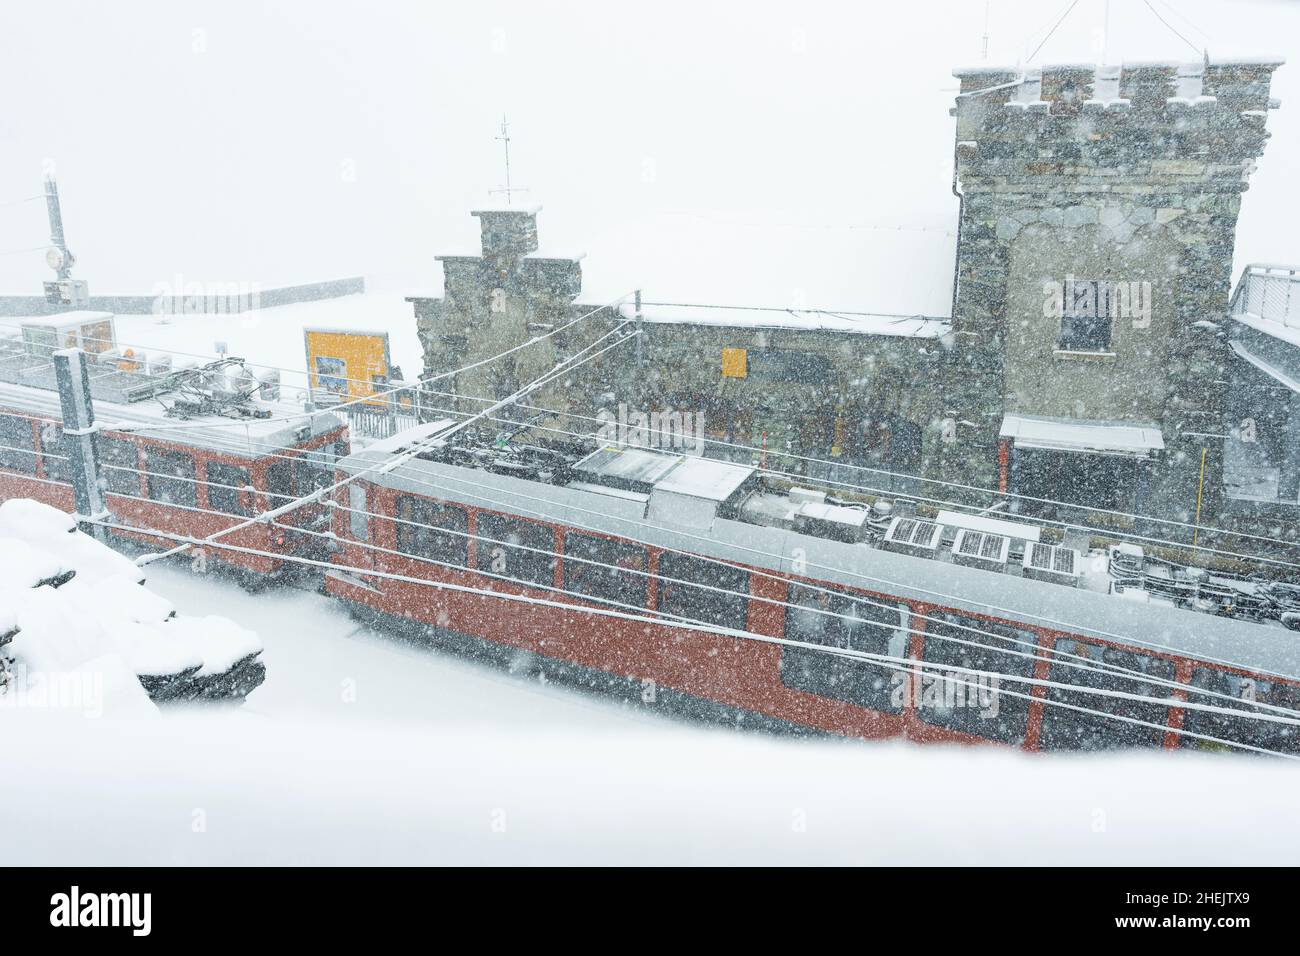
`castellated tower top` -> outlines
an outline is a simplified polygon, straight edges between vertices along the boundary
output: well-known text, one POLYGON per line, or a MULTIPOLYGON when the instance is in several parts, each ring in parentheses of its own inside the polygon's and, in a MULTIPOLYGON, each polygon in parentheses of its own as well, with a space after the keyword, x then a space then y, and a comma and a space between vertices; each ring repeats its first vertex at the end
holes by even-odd
POLYGON ((954 70, 962 85, 955 106, 958 173, 964 187, 979 190, 997 182, 1033 191, 1033 177, 1052 174, 1070 176, 1078 192, 1105 191, 1121 181, 1130 185, 1190 176, 1217 191, 1243 191, 1254 160, 1262 154, 1268 135, 1264 127, 1267 111, 1280 105, 1269 94, 1272 72, 1284 62, 1280 57, 1185 64, 1173 62, 1126 63, 1120 66, 1061 64, 1031 70, 985 67, 954 70))

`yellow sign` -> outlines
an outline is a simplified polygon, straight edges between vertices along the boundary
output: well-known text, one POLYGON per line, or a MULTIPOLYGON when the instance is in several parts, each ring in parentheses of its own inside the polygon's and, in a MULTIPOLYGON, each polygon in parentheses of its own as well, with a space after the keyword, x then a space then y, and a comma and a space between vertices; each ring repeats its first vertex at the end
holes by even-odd
POLYGON ((722 348, 722 377, 743 378, 747 377, 747 353, 745 349, 739 348, 722 348))
MULTIPOLYGON (((391 368, 387 333, 342 330, 306 329, 304 335, 309 384, 313 399, 320 404, 364 399, 386 389, 389 381, 391 368)), ((388 402, 383 396, 365 404, 383 405, 388 402)))

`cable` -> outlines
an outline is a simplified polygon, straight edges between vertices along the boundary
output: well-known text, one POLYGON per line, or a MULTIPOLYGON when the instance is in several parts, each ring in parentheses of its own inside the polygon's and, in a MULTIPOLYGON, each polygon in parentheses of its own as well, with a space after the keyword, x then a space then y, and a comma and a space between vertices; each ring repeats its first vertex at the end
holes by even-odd
MULTIPOLYGON (((1294 722, 1289 718, 1270 718, 1266 715, 1257 715, 1237 709, 1222 708, 1192 703, 1175 699, 1153 698, 1149 695, 1143 694, 1138 695, 1101 688, 1089 688, 1085 685, 1067 684, 1002 674, 1006 678, 1036 685, 1040 684, 1078 693, 1094 693, 1098 695, 1141 701, 1153 706, 1180 707, 1187 709, 1211 711, 1239 718, 1253 717, 1257 716, 1266 720, 1280 720, 1285 723, 1294 722)), ((1188 685, 1183 685, 1140 672, 1128 670, 1117 665, 1109 665, 1113 670, 1104 670, 1095 666, 1097 662, 1090 662, 1085 665, 1071 664, 1066 661, 1060 661, 1068 666, 1115 678, 1134 680, 1145 685, 1168 686, 1178 691, 1216 697, 1240 703, 1236 698, 1188 685)), ((542 585, 537 582, 508 577, 480 569, 473 569, 467 562, 463 565, 450 563, 359 542, 348 542, 367 549, 452 569, 468 568, 486 576, 507 580, 522 586, 569 594, 573 593, 551 586, 542 585)), ((832 611, 824 611, 807 606, 719 588, 660 575, 652 575, 662 581, 684 585, 702 590, 718 591, 731 596, 742 597, 745 601, 756 600, 776 604, 806 613, 810 611, 843 620, 845 616, 832 611)), ((1059 653, 1043 648, 1036 648, 1040 653, 1028 654, 1016 652, 982 643, 961 640, 932 632, 925 632, 912 628, 892 628, 910 634, 921 634, 927 637, 934 637, 996 653, 1002 653, 1014 656, 1038 659, 1043 652, 1059 653)), ((389 516, 371 515, 377 518, 399 523, 411 524, 445 534, 460 534, 468 538, 482 540, 522 550, 541 551, 535 549, 478 535, 471 535, 433 526, 424 525, 389 516)), ((189 511, 198 511, 225 517, 236 517, 227 513, 171 504, 176 507, 189 511)), ((332 533, 315 532, 305 529, 283 526, 287 529, 320 537, 335 538, 332 533)), ((602 563, 565 555, 563 559, 567 562, 575 562, 598 565, 605 567, 613 567, 602 563)), ((1287 714, 1295 715, 1294 711, 1255 702, 1250 702, 1254 707, 1265 708, 1287 714)), ((159 530, 150 528, 142 529, 128 528, 107 523, 109 527, 116 527, 120 530, 133 530, 147 534, 159 530)), ((662 617, 668 617, 683 620, 692 620, 669 612, 655 611, 662 617)), ((810 590, 821 590, 833 595, 844 596, 841 592, 799 585, 810 590)), ((551 557, 553 563, 561 560, 560 555, 549 552, 542 552, 551 557)), ((230 488, 234 490, 244 490, 235 486, 219 485, 203 482, 213 486, 230 488)), ((978 632, 1004 640, 1009 640, 1001 635, 992 634, 988 632, 978 632)), ((829 650, 829 645, 808 645, 821 650, 829 650)), ((644 573, 647 578, 653 576, 646 572, 637 572, 632 569, 620 569, 634 573, 644 573)), ((122 497, 148 501, 153 500, 126 495, 122 497)), ((935 663, 934 667, 947 667, 951 670, 953 666, 935 663)), ((880 605, 894 611, 898 610, 895 606, 880 605)), ((932 620, 928 616, 914 615, 926 620, 932 620)), ((969 671, 973 673, 994 673, 986 671, 969 671)), ((160 477, 173 478, 178 476, 160 475, 160 477)), ((1065 656, 1078 658, 1078 654, 1065 656)), ((949 626, 961 626, 943 622, 949 626)), ((957 666, 955 670, 964 670, 957 666)), ((287 556, 279 555, 283 559, 287 556)), ((355 509, 344 509, 350 511, 355 509)))
MULTIPOLYGON (((385 462, 374 465, 317 492, 248 520, 242 524, 218 533, 217 537, 232 533, 243 527, 280 516, 306 504, 314 502, 373 471, 387 472, 420 453, 428 447, 429 441, 417 443, 407 450, 385 462)), ((557 376, 568 372, 635 337, 639 332, 623 338, 597 352, 580 357, 619 329, 615 329, 595 341, 574 356, 556 365, 551 373, 536 380, 525 388, 535 388, 545 384, 557 376)), ((186 546, 157 554, 140 556, 135 563, 140 566, 185 549, 186 546)), ((516 394, 526 394, 525 389, 516 394)))
MULTIPOLYGON (((611 609, 585 606, 408 576, 372 569, 361 568, 297 556, 292 557, 222 542, 218 543, 154 529, 148 530, 161 536, 198 546, 209 544, 218 549, 274 558, 302 565, 337 571, 348 575, 391 580, 507 601, 651 624, 664 624, 664 620, 643 614, 633 615, 611 609)), ((1023 683, 1035 684, 1040 682, 1015 675, 995 675, 990 672, 908 658, 899 658, 825 646, 700 623, 681 622, 672 626, 714 635, 777 645, 798 647, 866 661, 886 669, 907 673, 926 668, 978 675, 1001 676, 1023 683)), ((1300 760, 1299 756, 1151 722, 1013 691, 999 689, 997 693, 1047 706, 1054 706, 1181 736, 1287 759, 1300 760)), ((92 518, 90 522, 113 528, 112 523, 92 518)), ((1063 685, 1072 692, 1084 690, 1076 685, 1063 685)), ((970 687, 978 685, 953 679, 955 683, 970 687)), ((1242 716, 1242 711, 1225 711, 1232 716, 1242 716)))
MULTIPOLYGON (((1104 638, 1117 640, 1122 643, 1135 644, 1142 646, 1147 646, 1165 652, 1170 652, 1170 648, 1165 645, 1156 645, 1123 635, 1116 635, 1088 628, 1104 638)), ((500 502, 499 500, 486 497, 476 491, 474 497, 510 510, 520 511, 519 506, 512 503, 500 502)), ((439 484, 412 478, 416 483, 444 493, 458 494, 455 490, 439 484)), ((977 604, 982 604, 994 613, 1003 612, 1013 617, 1020 616, 1025 616, 1005 608, 983 602, 976 601, 977 604)), ((864 580, 878 582, 895 589, 905 587, 894 582, 859 574, 852 575, 864 580)), ((1059 626, 1063 629, 1073 631, 1078 629, 1079 625, 1073 623, 1059 622, 1043 618, 1039 618, 1051 624, 1059 626)), ((459 479, 452 476, 446 476, 446 480, 452 481, 458 484, 471 484, 476 490, 478 486, 463 479, 459 479)), ((939 593, 939 597, 945 600, 959 602, 965 600, 970 603, 968 599, 957 598, 951 595, 939 593)), ((529 512, 524 508, 525 513, 533 514, 544 520, 556 520, 543 512, 529 512)), ((757 549, 745 548, 756 554, 773 559, 778 557, 757 549)), ((516 495, 527 500, 543 502, 543 499, 522 495, 516 495)), ((1233 662, 1220 660, 1215 662, 1231 666, 1243 666, 1233 662)), ((708 542, 710 540, 701 536, 688 534, 688 536, 708 542)), ((593 512, 586 509, 574 509, 586 513, 596 515, 600 512, 593 512)), ((714 559, 705 559, 725 564, 731 567, 741 567, 736 565, 718 561, 714 559)), ((291 457, 291 460, 297 461, 302 460, 299 456, 278 456, 282 457, 291 457)), ((25 449, 16 448, 12 449, 26 454, 32 454, 25 449)), ((643 540, 637 542, 647 546, 656 546, 643 540)), ((121 470, 139 471, 135 468, 124 468, 121 470)), ((1183 654, 1181 650, 1174 649, 1172 653, 1183 654)), ((923 593, 936 593, 921 588, 923 593)), ((627 520, 617 518, 615 520, 627 520)), ((1037 615, 1027 615, 1032 617, 1037 615)), ((595 530, 589 528, 586 530, 595 530)))
MULTIPOLYGON (((1203 689, 1103 661, 1094 661, 1084 656, 1042 647, 1037 641, 1024 641, 924 614, 909 611, 910 617, 1033 649, 1033 653, 1019 652, 983 643, 971 641, 909 627, 890 628, 909 634, 917 634, 988 651, 1037 660, 1047 653, 1065 666, 1095 673, 1169 688, 1176 691, 1214 697, 1238 702, 1237 697, 1203 689), (1075 665, 1071 660, 1084 661, 1075 665)), ((845 618, 836 612, 732 590, 630 568, 621 568, 601 562, 492 538, 353 508, 329 501, 329 507, 350 513, 432 531, 439 534, 502 545, 518 551, 526 551, 543 555, 554 564, 561 561, 591 565, 666 582, 741 598, 746 602, 755 601, 839 619, 845 618)), ((755 574, 811 591, 839 597, 848 597, 856 603, 897 612, 899 605, 877 601, 858 595, 850 595, 821 586, 799 583, 760 571, 733 566, 750 574, 755 574)), ((349 545, 451 569, 470 568, 468 562, 464 565, 432 559, 405 551, 396 551, 370 543, 349 540, 349 545)), ((149 502, 180 510, 236 519, 243 515, 180 504, 173 501, 114 492, 120 497, 149 502)), ((269 497, 284 497, 242 486, 237 486, 157 472, 143 471, 144 475, 243 492, 265 494, 269 497)), ((571 593, 535 582, 495 574, 478 568, 478 573, 526 586, 571 593)), ((337 540, 332 532, 319 532, 293 526, 272 523, 275 527, 309 535, 337 540)), ((1254 706, 1291 714, 1296 713, 1285 708, 1251 702, 1254 706)), ((108 465, 112 469, 137 473, 136 469, 108 465)), ((670 549, 675 553, 696 557, 702 557, 677 549, 670 549)), ((655 611, 670 617, 680 617, 667 612, 655 611)), ((69 456, 53 456, 69 461, 69 456)), ((577 526, 581 530, 596 530, 577 526)))
POLYGON ((1156 9, 1149 0, 1143 0, 1144 4, 1157 19, 1176 36, 1186 44, 1199 56, 1203 55, 1203 51, 1194 44, 1168 22, 1156 9))
POLYGON ((1025 61, 1027 63, 1031 62, 1046 43, 1078 4, 1079 0, 1072 0, 1068 7, 1051 28, 1047 34, 1025 61))
MULTIPOLYGON (((706 443, 750 451, 754 453, 767 454, 810 463, 868 472, 911 481, 933 484, 995 496, 1052 505, 1101 514, 1112 515, 1200 531, 1205 534, 1213 534, 1267 542, 1291 549, 1300 548, 1300 542, 1290 542, 1283 539, 1237 531, 1232 531, 1214 526, 1201 526, 1190 523, 1140 514, 1123 512, 1057 500, 1001 491, 916 475, 912 475, 843 462, 838 462, 769 449, 759 449, 751 446, 714 439, 703 439, 706 443)), ((1271 564, 1300 570, 1300 565, 1261 555, 1250 555, 1239 552, 1197 544, 1189 545, 1149 535, 1141 535, 1115 530, 1097 528, 1054 519, 1034 517, 1034 521, 1060 526, 1066 529, 1074 529, 1133 540, 1147 541, 1182 549, 1187 549, 1271 564)), ((959 502, 873 488, 827 478, 811 480, 862 491, 896 497, 900 496, 930 503, 935 503, 968 510, 983 510, 976 506, 959 502)), ((188 423, 184 425, 155 427, 147 425, 123 426, 119 427, 105 426, 115 431, 154 430, 165 430, 172 426, 177 430, 187 430, 191 428, 248 425, 244 422, 188 423)), ((381 395, 365 397, 365 402, 373 403, 374 399, 394 392, 422 388, 418 383, 405 383, 381 395)), ((357 403, 353 402, 335 406, 299 416, 291 416, 295 419, 312 414, 330 413, 357 403)), ((601 421, 596 418, 548 409, 539 409, 549 413, 593 421, 601 421)), ((451 393, 434 392, 456 398, 484 402, 491 401, 473 396, 458 396, 451 393)), ((765 468, 770 473, 805 479, 807 476, 765 468)), ((274 366, 254 366, 295 374, 309 374, 274 366)), ((434 409, 455 414, 468 414, 454 410, 434 409)), ((589 312, 573 321, 578 321, 593 314, 589 312)), ((360 382, 363 380, 347 379, 351 382, 360 382)), ((718 307, 743 309, 747 307, 718 307)), ((896 316, 901 320, 910 317, 896 316)), ((553 334, 563 329, 558 329, 548 334, 553 334)), ((273 421, 276 419, 265 419, 260 421, 273 421)), ((463 371, 475 366, 467 366, 463 371)))

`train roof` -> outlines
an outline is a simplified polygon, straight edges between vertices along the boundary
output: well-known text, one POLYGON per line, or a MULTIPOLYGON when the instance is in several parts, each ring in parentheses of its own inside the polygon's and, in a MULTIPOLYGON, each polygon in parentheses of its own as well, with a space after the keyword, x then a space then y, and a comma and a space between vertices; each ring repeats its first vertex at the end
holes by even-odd
MULTIPOLYGON (((266 418, 246 417, 235 418, 219 414, 202 415, 187 419, 168 416, 162 403, 151 401, 120 403, 95 399, 94 404, 95 421, 104 432, 123 427, 142 437, 192 446, 206 450, 251 457, 263 456, 341 427, 345 423, 339 416, 327 411, 304 412, 301 405, 286 402, 257 400, 254 404, 258 411, 270 413, 266 418)), ((62 420, 58 392, 51 389, 0 381, 0 411, 9 410, 39 418, 62 420)))
MULTIPOLYGON (((583 476, 566 486, 500 474, 485 469, 415 458, 385 472, 371 471, 365 480, 393 489, 647 542, 653 546, 696 553, 789 575, 898 596, 903 599, 1054 629, 1300 680, 1300 637, 1291 631, 1173 607, 1148 605, 1092 591, 882 550, 865 543, 847 543, 787 529, 748 523, 716 514, 704 524, 698 510, 654 509, 653 495, 596 486, 583 476)), ((391 460, 391 451, 366 449, 340 460, 337 467, 353 475, 391 460)))

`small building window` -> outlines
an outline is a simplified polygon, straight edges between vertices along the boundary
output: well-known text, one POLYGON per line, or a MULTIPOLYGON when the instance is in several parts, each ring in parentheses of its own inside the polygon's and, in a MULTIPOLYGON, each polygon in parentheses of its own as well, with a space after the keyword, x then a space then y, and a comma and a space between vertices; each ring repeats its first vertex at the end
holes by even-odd
POLYGON ((102 435, 98 438, 103 480, 106 492, 139 497, 140 489, 138 447, 132 440, 111 438, 102 435))
POLYGON ((249 485, 250 475, 248 468, 230 465, 219 462, 209 462, 206 466, 208 503, 211 509, 225 514, 245 516, 251 514, 251 510, 243 504, 240 491, 249 485))
POLYGON ((660 556, 657 606, 660 611, 687 619, 688 623, 703 623, 740 630, 747 626, 749 575, 746 571, 693 556, 665 552, 660 556))
POLYGON ((1090 352, 1105 352, 1110 349, 1112 322, 1112 306, 1111 283, 1099 280, 1076 280, 1065 287, 1061 304, 1062 310, 1059 349, 1065 351, 1090 352))
POLYGON ((147 497, 158 502, 189 507, 197 506, 197 478, 194 457, 184 452, 147 447, 145 451, 147 497))
MULTIPOLYGON (((1168 720, 1168 707, 1163 704, 1149 704, 1139 701, 1050 687, 1044 705, 1040 749, 1090 751, 1137 746, 1158 747, 1162 745, 1168 720), (1094 713, 1053 706, 1054 702, 1068 704, 1094 713), (1141 721, 1159 726, 1150 727, 1130 721, 1141 721)), ((1055 641, 1050 677, 1053 682, 1086 688, 1116 691, 1167 700, 1170 692, 1167 687, 1143 680, 1143 675, 1163 680, 1173 680, 1174 666, 1173 661, 1105 645, 1064 639, 1055 641), (1119 669, 1131 672, 1132 676, 1117 673, 1119 669)))
POLYGON ((468 565, 468 515, 463 508, 426 498, 403 495, 396 499, 396 549, 407 554, 464 567, 468 565))
MULTIPOLYGON (((817 588, 791 584, 783 634, 787 639, 821 646, 901 658, 906 654, 908 635, 904 627, 905 611, 901 606, 817 588)), ((901 711, 908 672, 811 648, 785 645, 782 650, 780 668, 782 683, 790 688, 884 712, 901 711)))
POLYGON ((0 415, 0 467, 25 474, 34 475, 36 471, 36 445, 33 433, 31 420, 23 417, 6 415, 0 415))
POLYGON ((1009 681, 1007 677, 1032 678, 1036 658, 1019 654, 1033 654, 1037 638, 1033 632, 996 624, 980 619, 944 613, 927 620, 922 659, 938 666, 922 668, 913 689, 916 716, 923 722, 995 741, 1022 744, 1027 734, 1030 685, 1009 681))
POLYGON ((547 586, 553 586, 556 561, 553 530, 549 527, 527 521, 481 512, 477 518, 477 565, 479 570, 506 577, 547 586))
POLYGON ((599 601, 607 601, 641 608, 645 607, 648 591, 645 573, 648 567, 648 555, 643 547, 622 541, 569 531, 565 536, 564 551, 566 558, 584 560, 565 560, 565 589, 576 594, 599 601))

